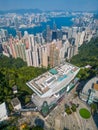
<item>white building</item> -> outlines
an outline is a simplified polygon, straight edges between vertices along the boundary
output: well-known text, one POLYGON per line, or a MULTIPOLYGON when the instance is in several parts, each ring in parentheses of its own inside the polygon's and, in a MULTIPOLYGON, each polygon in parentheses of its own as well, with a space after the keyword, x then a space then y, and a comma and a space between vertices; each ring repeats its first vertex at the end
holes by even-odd
POLYGON ((80 36, 80 40, 79 45, 81 46, 83 44, 85 35, 85 31, 82 31, 81 35, 80 36))
POLYGON ((80 98, 84 101, 85 101, 90 104, 94 102, 98 102, 98 77, 97 76, 93 78, 88 81, 83 88, 82 92, 80 94, 80 98))
POLYGON ((61 62, 66 60, 64 59, 68 56, 65 54, 69 53, 67 52, 70 45, 69 41, 67 39, 63 44, 62 48, 60 50, 60 62, 63 63, 61 62))
POLYGON ((73 65, 66 62, 66 63, 61 64, 58 66, 57 66, 54 68, 32 80, 26 83, 35 93, 36 94, 32 95, 32 100, 39 109, 39 111, 44 101, 47 101, 48 105, 50 105, 56 102, 63 96, 67 89, 67 88, 70 84, 70 82, 72 87, 72 79, 73 81, 76 75, 79 71, 80 69, 77 67, 73 65))
POLYGON ((20 110, 22 107, 20 102, 18 98, 13 98, 15 99, 12 99, 11 103, 15 111, 16 110, 20 110))
POLYGON ((17 91, 17 86, 15 84, 12 88, 13 92, 13 94, 15 94, 19 91, 17 91))
POLYGON ((4 120, 8 119, 8 115, 6 106, 5 102, 1 104, 0 105, 0 122, 4 120))
POLYGON ((32 65, 33 60, 32 56, 31 51, 30 49, 26 49, 25 54, 26 52, 26 58, 27 64, 28 66, 32 66, 33 64, 32 65))

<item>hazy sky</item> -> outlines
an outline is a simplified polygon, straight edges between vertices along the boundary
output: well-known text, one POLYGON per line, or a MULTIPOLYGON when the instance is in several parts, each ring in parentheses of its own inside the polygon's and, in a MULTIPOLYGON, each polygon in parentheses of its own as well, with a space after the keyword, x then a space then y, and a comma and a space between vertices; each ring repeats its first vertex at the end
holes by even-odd
POLYGON ((44 10, 52 10, 57 9, 68 10, 81 11, 88 10, 86 11, 94 10, 98 10, 98 0, 0 0, 0 10, 18 9, 36 8, 44 10))

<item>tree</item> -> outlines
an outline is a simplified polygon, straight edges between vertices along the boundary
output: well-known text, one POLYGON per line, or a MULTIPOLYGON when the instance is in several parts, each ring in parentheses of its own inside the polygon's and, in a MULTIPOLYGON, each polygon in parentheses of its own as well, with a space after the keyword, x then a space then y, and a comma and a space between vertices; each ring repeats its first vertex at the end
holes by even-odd
POLYGON ((93 104, 90 104, 91 109, 91 113, 92 115, 97 112, 97 105, 95 103, 91 103, 93 104))
POLYGON ((71 64, 72 63, 80 67, 82 67, 88 65, 88 64, 95 67, 95 68, 98 67, 98 36, 97 38, 93 38, 89 43, 84 43, 79 49, 79 54, 75 55, 71 60, 71 64))
POLYGON ((80 70, 77 76, 80 80, 86 80, 90 75, 88 71, 88 69, 80 69, 80 70))
POLYGON ((27 67, 25 63, 19 58, 18 59, 10 58, 4 56, 0 56, 0 102, 6 101, 9 105, 10 100, 15 96, 13 93, 12 87, 15 85, 17 86, 18 91, 19 92, 15 95, 22 99, 23 104, 27 103, 29 100, 30 99, 26 97, 30 96, 33 92, 28 86, 27 88, 26 82, 38 76, 47 71, 48 70, 44 68, 32 67, 27 67))
POLYGON ((32 130, 45 130, 39 126, 36 126, 31 129, 32 130))

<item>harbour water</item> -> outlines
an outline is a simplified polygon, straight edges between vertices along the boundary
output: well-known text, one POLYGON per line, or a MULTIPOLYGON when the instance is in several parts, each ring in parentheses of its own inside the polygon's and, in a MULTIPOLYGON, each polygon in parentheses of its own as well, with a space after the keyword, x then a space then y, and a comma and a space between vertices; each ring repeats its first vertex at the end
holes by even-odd
MULTIPOLYGON (((46 22, 44 22, 40 23, 40 26, 38 26, 31 28, 23 28, 19 29, 22 33, 23 36, 24 32, 25 31, 26 31, 30 34, 34 34, 35 36, 36 33, 40 33, 46 29, 47 25, 49 25, 52 30, 53 26, 54 21, 56 25, 59 30, 62 26, 66 26, 71 27, 73 25, 72 18, 74 17, 53 17, 55 18, 51 18, 50 21, 46 22)), ((4 27, 2 28, 7 29, 8 33, 8 34, 12 34, 14 37, 16 34, 16 30, 14 28, 8 27, 4 27)))

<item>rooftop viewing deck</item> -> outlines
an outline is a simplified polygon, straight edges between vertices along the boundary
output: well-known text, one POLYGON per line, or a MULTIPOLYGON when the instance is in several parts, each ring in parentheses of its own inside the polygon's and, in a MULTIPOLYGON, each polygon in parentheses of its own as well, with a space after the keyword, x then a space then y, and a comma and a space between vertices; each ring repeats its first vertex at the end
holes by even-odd
POLYGON ((43 74, 32 80, 27 83, 28 86, 37 93, 38 91, 38 94, 42 95, 48 93, 46 92, 51 93, 55 93, 55 92, 60 90, 60 89, 68 84, 75 76, 78 73, 79 69, 79 68, 66 62, 67 63, 61 64, 58 66, 49 70, 49 71, 43 74))

